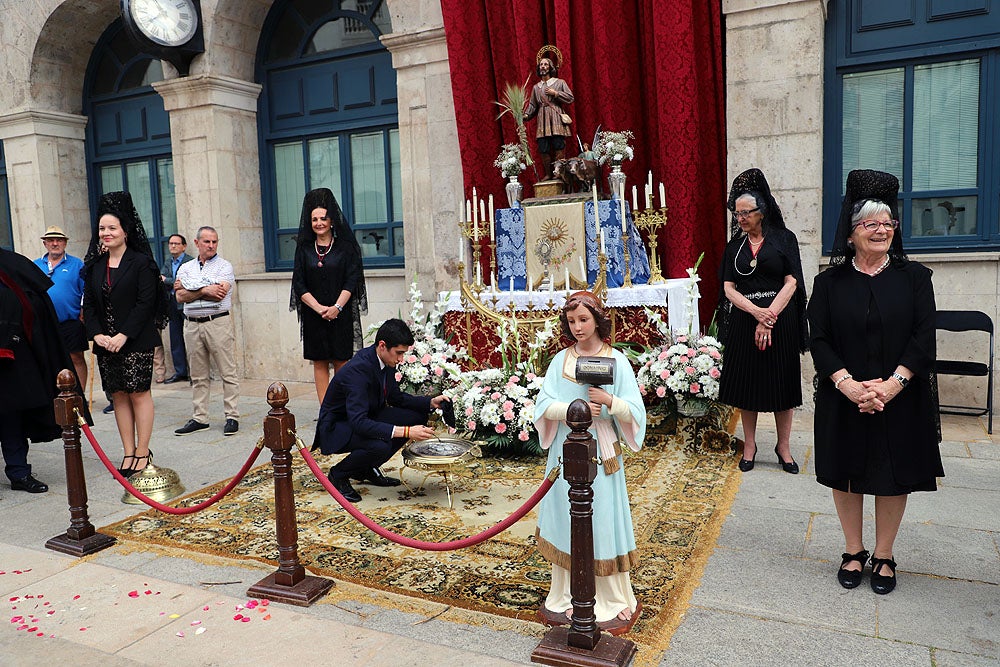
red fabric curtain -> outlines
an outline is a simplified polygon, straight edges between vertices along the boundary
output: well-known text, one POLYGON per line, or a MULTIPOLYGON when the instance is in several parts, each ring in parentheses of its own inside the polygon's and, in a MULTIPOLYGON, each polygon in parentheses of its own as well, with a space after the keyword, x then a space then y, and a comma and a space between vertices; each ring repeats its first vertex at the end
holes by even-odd
MULTIPOLYGON (((502 143, 517 142, 514 126, 508 115, 498 121, 498 101, 506 83, 535 83, 535 54, 544 43, 558 46, 565 59, 559 74, 572 88, 576 100, 568 109, 581 141, 590 144, 598 125, 605 130, 632 130, 635 135, 635 159, 622 165, 630 185, 639 185, 640 194, 649 170, 653 171, 654 183, 665 182, 669 221, 658 233, 658 248, 664 277, 682 277, 703 250, 701 318, 707 326, 718 295, 717 269, 725 242, 727 222, 723 212, 726 196, 725 122, 720 3, 714 0, 539 0, 441 0, 467 198, 474 185, 482 195, 492 193, 497 201, 505 201, 502 177, 492 163, 502 143)), ((537 161, 533 121, 527 124, 529 143, 537 161)), ((527 191, 535 179, 530 169, 522 175, 527 191)), ((567 143, 567 156, 576 154, 576 136, 567 143)), ((607 190, 607 166, 601 173, 601 185, 607 190)))

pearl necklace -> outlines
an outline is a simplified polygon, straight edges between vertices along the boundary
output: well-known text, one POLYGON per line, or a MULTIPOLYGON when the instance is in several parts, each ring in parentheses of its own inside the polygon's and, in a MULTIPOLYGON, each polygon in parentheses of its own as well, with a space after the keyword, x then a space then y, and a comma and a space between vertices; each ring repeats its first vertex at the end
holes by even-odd
POLYGON ((331 252, 333 245, 333 241, 331 238, 331 243, 327 247, 327 248, 324 252, 320 252, 318 241, 314 240, 314 248, 318 258, 317 266, 321 268, 324 264, 324 258, 331 252))
POLYGON ((890 257, 887 255, 885 259, 881 265, 873 272, 869 274, 860 268, 856 262, 856 258, 852 258, 851 262, 854 269, 859 272, 872 277, 882 272, 890 263, 890 257))

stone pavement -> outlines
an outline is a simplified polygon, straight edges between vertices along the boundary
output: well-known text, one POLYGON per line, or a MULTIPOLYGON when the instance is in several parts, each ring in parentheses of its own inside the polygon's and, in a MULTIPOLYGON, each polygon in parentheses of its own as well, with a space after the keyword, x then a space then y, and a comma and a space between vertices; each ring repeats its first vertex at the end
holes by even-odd
MULTIPOLYGON (((877 597, 865 584, 850 592, 839 587, 834 576, 844 544, 828 490, 814 483, 810 413, 796 416, 792 450, 803 471, 799 476, 786 475, 767 455, 773 446, 773 426, 762 417, 758 466, 744 478, 717 545, 660 665, 849 665, 965 667, 1000 663, 1000 446, 977 418, 945 416, 943 452, 946 475, 935 494, 913 494, 895 547, 900 579, 895 593, 877 597)), ((167 555, 161 550, 119 545, 81 560, 44 549, 46 539, 64 532, 69 524, 61 442, 33 446, 30 456, 35 475, 51 486, 48 494, 13 492, 1 481, 0 590, 4 615, 0 620, 0 665, 31 665, 71 662, 76 665, 271 665, 288 664, 484 666, 526 664, 544 629, 514 631, 488 618, 465 623, 443 605, 438 616, 426 617, 403 611, 405 600, 339 583, 332 596, 306 609, 277 604, 245 610, 247 587, 275 569, 257 562, 167 555), (238 614, 252 618, 248 623, 233 619, 238 614)), ((267 382, 243 381, 239 435, 223 438, 221 416, 208 430, 181 438, 172 433, 190 417, 190 389, 186 384, 153 387, 157 413, 152 447, 155 462, 177 470, 189 493, 228 477, 237 470, 262 432, 267 382)), ((85 442, 83 450, 91 520, 98 528, 142 511, 145 507, 120 503, 122 491, 85 442)), ((311 438, 317 406, 312 384, 289 383, 290 404, 303 439, 311 438)), ((113 416, 100 414, 103 399, 97 391, 95 435, 115 462, 121 455, 113 416)), ((221 411, 221 383, 213 383, 213 408, 221 411)), ((866 525, 867 545, 874 545, 874 525, 866 525)), ((636 664, 656 664, 639 654, 636 664)))

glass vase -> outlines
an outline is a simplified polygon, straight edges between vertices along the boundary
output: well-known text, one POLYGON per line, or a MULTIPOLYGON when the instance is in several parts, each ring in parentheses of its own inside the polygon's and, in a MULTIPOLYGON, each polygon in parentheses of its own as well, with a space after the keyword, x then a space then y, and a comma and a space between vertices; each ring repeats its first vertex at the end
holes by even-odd
POLYGON ((678 413, 686 417, 701 417, 708 413, 710 405, 709 399, 689 396, 677 395, 676 398, 678 413))
POLYGON ((509 182, 505 185, 505 189, 510 209, 511 208, 519 208, 524 186, 518 182, 518 175, 512 175, 507 178, 509 182))
POLYGON ((626 176, 622 170, 620 162, 612 162, 611 169, 608 178, 609 185, 611 189, 611 195, 612 199, 617 199, 624 191, 626 176))

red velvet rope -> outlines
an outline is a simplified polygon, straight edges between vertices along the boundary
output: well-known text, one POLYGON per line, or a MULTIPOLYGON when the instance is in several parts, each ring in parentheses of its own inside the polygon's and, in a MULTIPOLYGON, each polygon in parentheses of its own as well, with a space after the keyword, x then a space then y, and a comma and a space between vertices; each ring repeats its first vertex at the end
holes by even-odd
POLYGON ((132 495, 151 507, 172 515, 185 515, 192 514, 207 508, 220 500, 242 480, 262 452, 262 448, 258 446, 254 448, 244 465, 230 482, 215 495, 203 502, 189 507, 177 508, 160 503, 139 492, 114 466, 96 440, 90 428, 86 423, 81 421, 81 428, 100 459, 118 482, 132 495))
POLYGON ((299 450, 308 466, 316 478, 339 504, 365 527, 384 538, 401 545, 427 551, 442 551, 455 550, 476 545, 502 532, 518 521, 534 507, 550 489, 558 475, 558 468, 554 469, 532 496, 519 508, 503 521, 476 535, 446 542, 429 542, 417 540, 392 532, 376 523, 360 511, 337 490, 322 471, 308 449, 300 444, 299 450))

